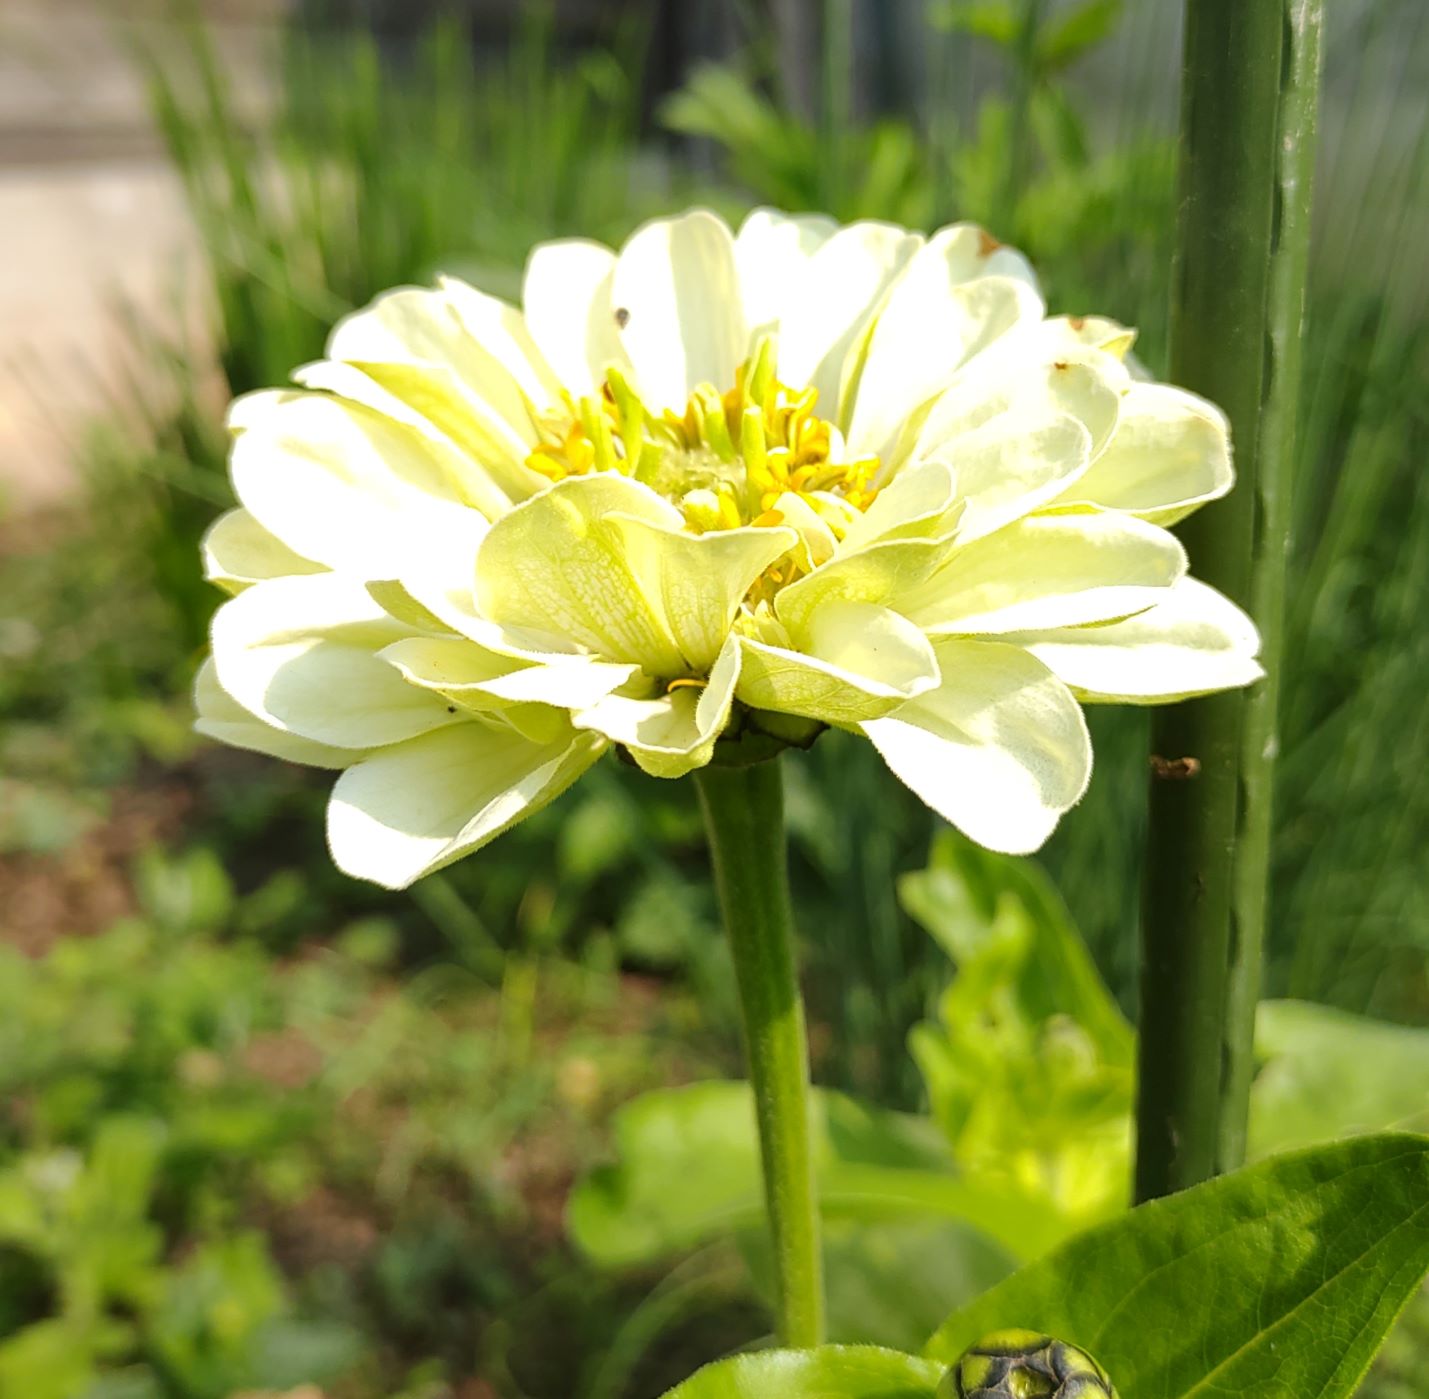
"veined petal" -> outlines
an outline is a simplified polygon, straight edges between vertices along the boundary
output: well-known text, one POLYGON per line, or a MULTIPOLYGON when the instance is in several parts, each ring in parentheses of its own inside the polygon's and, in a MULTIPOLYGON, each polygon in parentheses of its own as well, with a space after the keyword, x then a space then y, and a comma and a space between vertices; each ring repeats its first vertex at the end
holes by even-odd
POLYGON ((231 746, 306 765, 340 770, 364 757, 363 751, 323 744, 272 726, 245 709, 220 685, 212 657, 207 657, 199 668, 194 684, 194 698, 197 717, 194 727, 197 732, 231 746))
POLYGON ((1193 578, 1182 578, 1155 607, 1120 622, 1017 634, 1002 639, 1025 648, 1050 668, 1085 701, 1133 703, 1163 703, 1251 684, 1265 674, 1257 660, 1260 642, 1253 620, 1220 593, 1193 578))
POLYGON ((733 382, 736 367, 745 356, 748 339, 732 236, 723 221, 706 210, 695 210, 679 217, 651 221, 638 230, 619 252, 610 292, 622 342, 632 365, 639 390, 648 408, 682 413, 693 390, 703 382, 722 387, 733 382))
POLYGON ((529 334, 560 381, 578 398, 598 391, 610 365, 629 366, 615 318, 615 305, 611 299, 616 256, 611 249, 590 240, 572 238, 537 245, 528 259, 523 280, 522 303, 529 334))
POLYGON ((396 670, 378 657, 379 650, 413 633, 376 603, 361 582, 335 572, 258 582, 220 607, 212 625, 213 654, 219 683, 244 709, 277 728, 336 747, 362 749, 395 743, 453 721, 439 696, 406 683, 396 670))
POLYGON ((1096 512, 1028 516, 953 553, 948 562, 923 584, 901 595, 894 605, 929 634, 993 634, 1104 621, 1128 616, 1163 601, 1167 590, 1186 573, 1186 555, 1178 541, 1168 532, 1130 517, 1096 512))
POLYGON ((348 769, 337 781, 328 808, 328 841, 336 865, 350 874, 396 890, 484 845, 561 794, 599 757, 605 745, 593 736, 572 733, 568 728, 553 742, 535 742, 507 726, 471 720, 389 747, 348 769))
POLYGON ((1228 493, 1233 483, 1228 422, 1220 410, 1206 400, 1184 390, 1163 384, 1137 383, 1130 386, 1123 399, 1118 427, 1106 448, 1087 471, 1060 498, 1064 504, 1086 503, 1132 513, 1160 524, 1173 524, 1207 502, 1228 493))
POLYGON ((950 554, 951 546, 947 539, 894 538, 872 544, 839 557, 783 588, 775 597, 774 610, 780 622, 797 634, 818 611, 838 601, 882 604, 915 592, 950 554))
POLYGON ((323 566, 297 554, 269 532, 246 510, 241 508, 228 511, 216 519, 203 536, 201 547, 205 578, 232 595, 256 582, 275 577, 323 572, 323 566))
POLYGON ((799 535, 791 528, 749 527, 692 535, 676 527, 625 514, 612 514, 607 517, 622 541, 627 565, 641 593, 655 603, 666 630, 694 674, 704 675, 721 651, 743 597, 763 571, 799 543, 799 535))
POLYGON ((234 422, 238 429, 230 460, 231 477, 239 499, 261 526, 303 557, 368 578, 396 577, 415 546, 430 550, 431 541, 485 530, 485 518, 459 500, 448 466, 419 434, 375 412, 318 393, 276 392, 249 396, 235 405, 234 422))
POLYGON ((565 637, 610 661, 636 663, 653 675, 673 678, 687 672, 686 662, 667 627, 659 600, 647 595, 626 554, 625 526, 607 517, 617 513, 674 529, 684 520, 675 507, 643 485, 609 472, 567 479, 510 512, 491 528, 477 554, 477 600, 479 615, 495 623, 565 637))
POLYGON ((935 811, 985 848, 1012 854, 1031 853, 1043 844, 1061 817, 1084 794, 1091 772, 1091 746, 1080 708, 1067 688, 1039 661, 1017 647, 995 643, 947 639, 934 644, 943 684, 909 703, 892 716, 868 722, 862 727, 893 772, 935 811))
POLYGON ((924 242, 921 236, 890 224, 864 221, 839 229, 809 257, 787 292, 780 308, 778 358, 780 378, 789 383, 815 387, 822 416, 834 418, 839 407, 839 391, 845 359, 862 337, 889 286, 924 242))
POLYGON ((752 339, 775 327, 790 285, 802 274, 807 259, 834 235, 839 225, 824 215, 787 215, 769 208, 756 208, 746 217, 734 239, 735 257, 739 275, 745 318, 752 339))
POLYGON ((641 768, 656 777, 676 778, 708 763, 730 713, 742 658, 736 637, 729 636, 703 687, 680 686, 652 699, 610 694, 572 719, 577 728, 594 730, 626 748, 641 768))
POLYGON ((841 725, 852 725, 890 713, 939 683, 939 669, 931 646, 920 630, 889 609, 863 603, 836 601, 815 613, 807 630, 807 644, 801 652, 745 637, 740 639, 744 654, 737 696, 753 708, 777 711, 841 725))

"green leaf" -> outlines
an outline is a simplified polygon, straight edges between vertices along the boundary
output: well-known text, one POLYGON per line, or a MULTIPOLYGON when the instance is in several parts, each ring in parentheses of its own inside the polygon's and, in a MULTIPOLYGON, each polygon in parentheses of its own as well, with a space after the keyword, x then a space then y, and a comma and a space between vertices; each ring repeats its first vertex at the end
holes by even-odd
POLYGON ((1124 0, 1085 0, 1081 4, 1047 27, 1039 38, 1037 46, 1037 63, 1040 71, 1051 72, 1066 66, 1109 37, 1121 18, 1124 0))
POLYGON ((943 1368, 924 1359, 873 1347, 827 1346, 807 1351, 773 1351, 735 1357, 706 1367, 665 1395, 665 1399, 933 1399, 943 1368))
POLYGON ((1210 1399, 1214 1395, 1254 1395, 1256 1399, 1348 1399, 1391 1325, 1429 1267, 1429 1137, 1388 1134, 1280 1157, 1143 1207, 1079 1237, 1024 1269, 948 1319, 929 1344, 928 1353, 948 1364, 985 1332, 1013 1325, 1052 1333, 1098 1355, 1122 1393, 1148 1399, 1210 1399))

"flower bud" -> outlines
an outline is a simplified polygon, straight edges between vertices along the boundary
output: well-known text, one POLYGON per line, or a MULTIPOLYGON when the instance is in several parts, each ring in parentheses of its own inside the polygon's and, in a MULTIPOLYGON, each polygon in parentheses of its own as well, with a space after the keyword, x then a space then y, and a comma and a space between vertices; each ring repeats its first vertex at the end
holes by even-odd
POLYGON ((992 1333, 967 1350, 943 1379, 937 1399, 1119 1399, 1106 1371, 1085 1351, 1052 1337, 1028 1330, 1012 1329, 992 1333))

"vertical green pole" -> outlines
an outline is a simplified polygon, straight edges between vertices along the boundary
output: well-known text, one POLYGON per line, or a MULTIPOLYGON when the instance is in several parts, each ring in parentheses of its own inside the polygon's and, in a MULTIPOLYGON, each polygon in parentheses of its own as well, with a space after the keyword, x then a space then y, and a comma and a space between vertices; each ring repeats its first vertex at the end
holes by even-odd
POLYGON ((807 1041, 794 957, 780 768, 777 759, 741 767, 707 766, 694 774, 704 813, 719 895, 734 962, 761 1152, 766 1203, 776 1265, 778 1332, 783 1345, 801 1348, 817 1347, 825 1339, 821 1248, 810 1139, 810 1101, 807 1041))
POLYGON ((1268 347, 1258 451, 1258 506, 1250 587, 1251 610, 1260 628, 1267 678, 1247 695, 1243 745, 1241 834, 1236 856, 1227 1030, 1227 1084, 1222 1106, 1219 1167, 1229 1171, 1244 1163, 1250 1088, 1254 1072, 1254 1020, 1260 988, 1271 849, 1274 769, 1278 745, 1277 710, 1301 375, 1301 348, 1309 251, 1321 52, 1322 0, 1284 0, 1285 17, 1274 234, 1268 302, 1268 347))
MULTIPOLYGON (((1277 163, 1277 132, 1284 9, 1276 0, 1185 0, 1178 246, 1171 300, 1171 379, 1219 403, 1229 416, 1239 475, 1238 489, 1194 516, 1180 531, 1197 575, 1243 605, 1248 605, 1257 485, 1257 439, 1267 341, 1266 321, 1277 163)), ((1141 1201, 1187 1187, 1216 1174, 1221 1133, 1221 1106, 1228 1071, 1226 1031, 1245 695, 1236 691, 1169 707, 1155 716, 1143 913, 1136 1194, 1141 1201)))

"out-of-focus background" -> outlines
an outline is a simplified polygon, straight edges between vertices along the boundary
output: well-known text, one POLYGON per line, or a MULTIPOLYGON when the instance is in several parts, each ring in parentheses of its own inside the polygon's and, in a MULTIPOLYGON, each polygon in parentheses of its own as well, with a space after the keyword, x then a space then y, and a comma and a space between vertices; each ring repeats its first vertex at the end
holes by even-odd
MULTIPOLYGON (((767 1325, 742 1270, 719 1248, 644 1267, 606 1269, 569 1241, 562 1221, 572 1180, 609 1156, 611 1112, 643 1090, 739 1072, 736 1020, 691 791, 608 763, 501 844, 396 896, 337 875, 321 840, 325 777, 202 743, 191 734, 187 692, 218 595, 200 580, 196 541, 228 499, 223 404, 319 355, 330 323, 386 287, 449 271, 511 296, 532 242, 572 233, 619 241, 645 217, 702 201, 734 218, 758 202, 931 227, 970 217, 1033 257, 1054 311, 1105 313, 1141 327, 1138 354, 1162 366, 1174 195, 1179 6, 1172 0, 574 0, 560 4, 402 0, 5 0, 0 9, 0 1397, 11 1399, 209 1399, 256 1392, 342 1399, 642 1399, 767 1325)), ((1429 632, 1429 12, 1419 0, 1342 0, 1330 6, 1297 490, 1267 991, 1415 1027, 1429 1024, 1429 632)), ((950 956, 916 919, 935 823, 862 746, 832 733, 791 762, 793 850, 818 1082, 912 1112, 928 1105, 908 1031, 937 1011, 950 956)), ((1139 712, 1094 713, 1094 787, 1042 858, 1117 1000, 1132 1013, 1146 734, 1139 712)), ((1376 1399, 1422 1399, 1429 1319, 1419 1308, 1368 1381, 1376 1399)))

